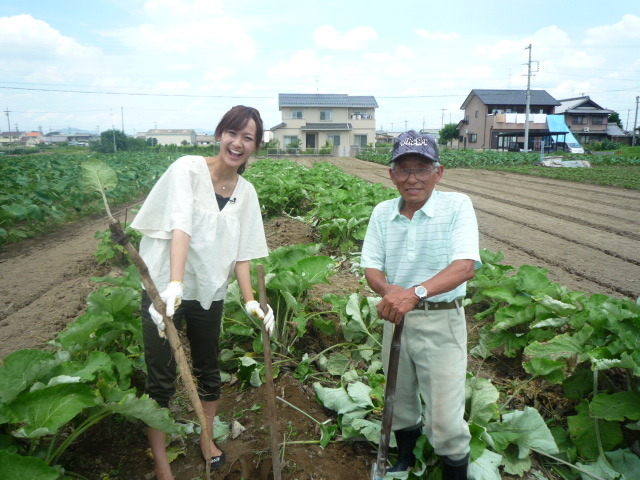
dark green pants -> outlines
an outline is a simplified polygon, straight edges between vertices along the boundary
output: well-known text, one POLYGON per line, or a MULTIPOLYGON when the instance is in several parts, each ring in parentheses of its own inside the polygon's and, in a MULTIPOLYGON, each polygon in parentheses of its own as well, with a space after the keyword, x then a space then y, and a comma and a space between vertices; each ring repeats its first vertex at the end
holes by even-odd
MULTIPOLYGON (((177 329, 186 328, 186 334, 189 342, 193 372, 196 378, 200 398, 205 401, 213 401, 220 398, 221 380, 218 362, 218 354, 220 330, 224 301, 215 301, 207 311, 195 300, 183 300, 174 317, 174 323, 177 329)), ((147 293, 143 290, 142 301, 143 335, 145 359, 147 367, 146 393, 163 407, 168 407, 170 399, 175 392, 175 382, 177 374, 176 362, 168 340, 159 336, 157 327, 151 318, 148 309, 151 303, 147 293)))

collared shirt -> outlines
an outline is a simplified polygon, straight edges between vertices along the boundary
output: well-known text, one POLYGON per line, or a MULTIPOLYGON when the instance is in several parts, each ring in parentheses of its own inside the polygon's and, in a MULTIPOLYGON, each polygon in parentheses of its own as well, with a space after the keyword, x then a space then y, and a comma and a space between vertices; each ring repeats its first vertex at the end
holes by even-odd
POLYGON ((173 229, 180 229, 191 236, 184 279, 184 300, 199 300, 203 307, 208 309, 213 301, 225 299, 227 287, 233 277, 236 262, 265 257, 268 253, 258 196, 252 184, 240 176, 227 204, 221 211, 218 205, 209 170, 204 157, 189 155, 177 159, 156 183, 131 225, 144 234, 140 246, 140 254, 149 269, 152 279, 160 292, 164 290, 170 281, 170 254, 172 233, 173 229))
MULTIPOLYGON (((370 219, 362 250, 361 267, 378 269, 385 274, 389 283, 407 288, 430 279, 456 260, 468 259, 476 261, 475 268, 480 268, 479 241, 477 221, 471 200, 467 195, 453 192, 442 192, 434 190, 425 205, 415 213, 411 220, 400 213, 402 197, 382 202, 376 206, 370 219)), ((430 301, 447 302, 466 296, 466 281, 454 290, 429 298, 430 301)))

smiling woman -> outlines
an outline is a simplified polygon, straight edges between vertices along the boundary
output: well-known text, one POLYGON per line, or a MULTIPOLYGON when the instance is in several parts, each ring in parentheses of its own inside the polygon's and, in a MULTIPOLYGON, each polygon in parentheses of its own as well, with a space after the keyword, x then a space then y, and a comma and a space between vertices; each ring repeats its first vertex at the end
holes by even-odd
MULTIPOLYGON (((215 130, 216 139, 221 142, 220 153, 214 157, 184 156, 174 162, 156 184, 132 224, 143 236, 140 245, 140 253, 166 306, 166 317, 173 317, 178 328, 186 324, 195 376, 198 380, 200 397, 207 421, 213 424, 221 392, 221 377, 218 362, 218 351, 224 300, 228 286, 235 272, 247 313, 263 320, 268 331, 272 327, 273 313, 269 305, 264 312, 254 298, 249 261, 266 256, 268 252, 259 202, 253 185, 241 176, 250 157, 260 146, 263 128, 259 112, 252 107, 236 106, 225 114, 215 130)), ((165 407, 175 392, 176 364, 169 344, 164 335, 164 315, 156 311, 145 291, 142 298, 143 333, 145 357, 148 372, 146 387, 149 396, 165 407)), ((173 480, 173 476, 167 456, 165 432, 150 426, 147 431, 155 463, 156 474, 159 480, 173 480)), ((202 455, 214 470, 225 464, 225 454, 214 444, 207 445, 205 430, 201 436, 202 455)))

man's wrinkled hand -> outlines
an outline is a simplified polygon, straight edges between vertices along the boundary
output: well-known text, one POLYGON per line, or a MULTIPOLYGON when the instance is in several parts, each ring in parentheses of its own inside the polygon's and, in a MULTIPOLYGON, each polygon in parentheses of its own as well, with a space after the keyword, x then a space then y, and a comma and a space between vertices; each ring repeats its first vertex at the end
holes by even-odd
POLYGON ((377 307, 379 316, 381 318, 395 324, 399 324, 407 313, 413 310, 419 301, 413 289, 405 289, 401 287, 397 289, 394 288, 391 292, 384 296, 377 307))

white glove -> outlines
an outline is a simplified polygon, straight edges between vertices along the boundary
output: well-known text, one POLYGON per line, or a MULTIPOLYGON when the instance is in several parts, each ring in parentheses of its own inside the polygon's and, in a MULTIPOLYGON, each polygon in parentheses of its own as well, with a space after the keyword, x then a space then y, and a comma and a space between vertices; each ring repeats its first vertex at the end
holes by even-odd
POLYGON ((262 309, 258 301, 254 300, 246 303, 245 308, 249 315, 262 320, 266 330, 269 335, 272 335, 274 329, 274 325, 275 321, 273 311, 269 304, 267 306, 267 310, 266 314, 262 309))
MULTIPOLYGON (((181 304, 183 293, 183 286, 182 282, 176 281, 171 281, 165 290, 159 294, 162 300, 166 305, 166 317, 173 317, 177 308, 181 304)), ((165 338, 165 324, 162 316, 155 308, 152 304, 149 308, 149 312, 153 321, 157 325, 160 336, 165 338)))
POLYGON ((156 325, 158 329, 159 336, 162 338, 166 338, 165 329, 165 323, 162 316, 155 308, 152 303, 148 310, 150 314, 151 318, 156 325))

